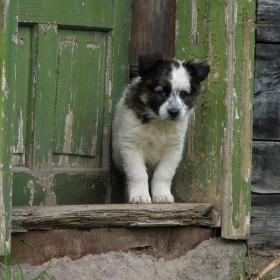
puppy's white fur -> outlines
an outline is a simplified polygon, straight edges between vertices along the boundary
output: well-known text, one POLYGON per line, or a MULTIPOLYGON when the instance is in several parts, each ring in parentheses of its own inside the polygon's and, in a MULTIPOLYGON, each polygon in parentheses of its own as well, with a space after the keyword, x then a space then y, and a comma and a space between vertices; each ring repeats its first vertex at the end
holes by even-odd
MULTIPOLYGON (((132 109, 127 107, 125 104, 126 89, 123 96, 117 105, 115 117, 113 123, 113 158, 115 163, 119 169, 123 169, 126 175, 128 187, 128 199, 130 203, 151 203, 151 198, 149 192, 148 177, 150 174, 151 182, 151 191, 152 201, 156 203, 173 203, 174 199, 171 193, 171 182, 181 158, 184 144, 184 140, 189 118, 191 111, 182 101, 179 95, 181 90, 190 91, 190 77, 182 66, 173 70, 170 79, 172 86, 172 93, 167 101, 161 105, 158 116, 150 109, 150 113, 155 118, 147 123, 143 124, 132 109), (180 112, 176 120, 169 120, 169 116, 166 109, 170 106, 170 102, 178 108, 180 112)), ((136 84, 140 82, 142 78, 138 78, 132 83, 136 84)))

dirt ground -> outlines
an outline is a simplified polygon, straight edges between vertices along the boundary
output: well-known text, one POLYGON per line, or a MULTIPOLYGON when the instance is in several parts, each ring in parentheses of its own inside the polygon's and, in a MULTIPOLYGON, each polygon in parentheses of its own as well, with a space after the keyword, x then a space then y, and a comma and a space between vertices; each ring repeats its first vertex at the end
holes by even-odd
MULTIPOLYGON (((198 245, 195 249, 190 251, 185 255, 170 261, 166 261, 163 259, 157 259, 151 256, 144 254, 138 255, 134 253, 112 252, 106 254, 96 255, 88 255, 80 259, 73 261, 67 257, 52 260, 51 268, 47 272, 43 279, 92 280, 119 280, 148 280, 152 279, 159 280, 165 280, 169 279, 180 280, 216 280, 235 279, 243 270, 243 263, 246 253, 246 246, 240 242, 227 242, 218 238, 205 241, 198 245)), ((21 265, 26 279, 32 279, 38 274, 44 270, 48 263, 41 266, 31 266, 27 264, 21 265)))

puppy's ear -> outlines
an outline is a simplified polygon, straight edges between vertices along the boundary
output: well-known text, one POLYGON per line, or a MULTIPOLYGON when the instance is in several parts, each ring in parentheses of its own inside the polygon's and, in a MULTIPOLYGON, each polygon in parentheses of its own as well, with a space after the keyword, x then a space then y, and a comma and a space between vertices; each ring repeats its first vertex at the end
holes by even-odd
POLYGON ((144 78, 145 77, 158 69, 158 67, 162 65, 164 63, 164 59, 161 54, 153 54, 149 55, 140 55, 138 59, 139 67, 139 73, 140 77, 144 78))
POLYGON ((183 66, 184 66, 191 76, 191 77, 195 79, 199 82, 202 82, 208 75, 210 71, 210 67, 208 64, 200 62, 192 61, 185 61, 184 63, 183 61, 183 66))

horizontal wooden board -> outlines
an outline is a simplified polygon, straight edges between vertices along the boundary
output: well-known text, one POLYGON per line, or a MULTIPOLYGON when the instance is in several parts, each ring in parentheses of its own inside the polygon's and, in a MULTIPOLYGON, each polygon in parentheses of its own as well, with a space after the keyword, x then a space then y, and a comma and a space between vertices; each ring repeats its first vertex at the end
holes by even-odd
POLYGON ((251 204, 254 209, 258 209, 270 207, 279 207, 280 205, 280 194, 252 194, 251 200, 252 200, 251 204))
MULTIPOLYGON (((252 170, 252 192, 257 193, 280 193, 280 142, 269 142, 253 141, 252 170)), ((280 199, 279 204, 280 206, 280 199)))
POLYGON ((55 0, 50 0, 46 1, 42 0, 28 0, 24 1, 20 1, 19 10, 19 22, 38 23, 56 23, 59 25, 92 28, 112 29, 114 25, 114 3, 110 0, 88 0, 78 1, 60 0, 59 2, 55 0))
POLYGON ((251 224, 251 234, 249 242, 249 246, 251 249, 260 248, 271 248, 275 249, 280 248, 280 225, 279 221, 280 213, 280 194, 276 195, 252 195, 252 201, 251 224))
POLYGON ((202 203, 197 204, 182 203, 178 204, 167 204, 133 205, 129 204, 91 205, 74 205, 27 207, 13 207, 12 216, 12 232, 25 232, 29 230, 39 229, 44 230, 59 228, 71 228, 86 229, 108 227, 142 227, 175 226, 187 226, 191 225, 202 226, 212 226, 211 209, 211 205, 202 203))
POLYGON ((279 16, 280 4, 279 0, 258 0, 257 3, 258 3, 257 16, 257 32, 256 37, 257 41, 268 42, 280 42, 280 18, 279 16))
POLYGON ((22 233, 12 234, 12 254, 21 262, 28 263, 32 265, 39 265, 48 261, 53 257, 58 258, 67 256, 74 260, 82 257, 88 254, 98 254, 107 253, 113 251, 121 251, 126 252, 131 251, 135 253, 144 253, 158 258, 173 259, 182 255, 195 248, 201 242, 210 238, 214 237, 214 229, 195 227, 161 227, 159 228, 100 228, 88 230, 66 229, 56 229, 48 231, 30 231, 26 233, 22 233))
POLYGON ((255 53, 255 71, 254 90, 255 94, 262 92, 270 91, 279 89, 280 85, 280 81, 279 77, 280 73, 279 62, 277 58, 280 56, 280 45, 274 44, 267 44, 257 43, 255 53))
POLYGON ((254 109, 253 130, 253 139, 258 140, 280 140, 280 89, 276 89, 278 90, 273 90, 259 93, 255 95, 254 100, 254 109))

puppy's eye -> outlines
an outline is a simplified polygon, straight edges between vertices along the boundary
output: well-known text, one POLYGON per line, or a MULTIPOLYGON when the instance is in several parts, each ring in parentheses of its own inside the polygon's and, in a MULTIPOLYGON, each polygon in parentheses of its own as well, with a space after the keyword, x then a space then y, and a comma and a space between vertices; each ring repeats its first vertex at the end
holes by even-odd
POLYGON ((163 97, 167 94, 162 90, 158 90, 160 91, 156 91, 156 93, 161 97, 163 97))
POLYGON ((189 94, 190 93, 184 90, 183 90, 181 91, 180 92, 180 96, 183 98, 187 97, 189 94))

